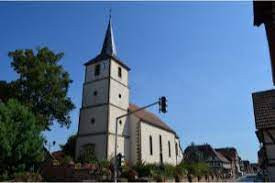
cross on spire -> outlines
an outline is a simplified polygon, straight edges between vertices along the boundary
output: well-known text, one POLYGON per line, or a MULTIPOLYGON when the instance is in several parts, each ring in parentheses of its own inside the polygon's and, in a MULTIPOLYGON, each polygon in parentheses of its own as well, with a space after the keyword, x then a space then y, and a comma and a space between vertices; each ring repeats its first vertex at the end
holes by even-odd
POLYGON ((116 49, 115 45, 113 32, 112 28, 111 17, 111 11, 112 11, 110 8, 109 13, 109 21, 105 36, 105 37, 102 49, 101 51, 101 55, 109 55, 114 56, 118 53, 116 53, 116 49))

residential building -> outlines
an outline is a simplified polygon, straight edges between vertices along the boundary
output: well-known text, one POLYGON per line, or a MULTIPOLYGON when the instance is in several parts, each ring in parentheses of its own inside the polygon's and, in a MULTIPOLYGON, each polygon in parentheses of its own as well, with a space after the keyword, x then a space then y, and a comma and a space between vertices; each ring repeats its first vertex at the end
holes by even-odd
POLYGON ((228 177, 226 178, 232 177, 232 170, 231 165, 229 160, 220 153, 218 152, 208 144, 203 144, 205 145, 191 145, 187 147, 184 151, 184 161, 189 162, 203 162, 207 163, 212 170, 214 170, 224 177, 228 177))
POLYGON ((273 1, 253 1, 254 15, 254 25, 257 26, 264 24, 266 31, 267 38, 269 47, 270 54, 271 64, 272 73, 273 85, 275 85, 275 40, 275 2, 273 1))
POLYGON ((275 90, 273 89, 269 90, 260 92, 256 92, 252 94, 253 101, 254 111, 256 129, 256 134, 258 138, 261 147, 259 153, 258 151, 259 161, 259 165, 267 176, 269 181, 275 181, 275 99, 275 90))
POLYGON ((229 160, 230 164, 231 164, 232 174, 233 178, 236 178, 242 174, 240 168, 240 158, 237 152, 236 148, 232 147, 227 147, 225 148, 219 148, 215 149, 216 151, 220 153, 229 160))
MULTIPOLYGON (((83 86, 82 106, 80 110, 79 122, 76 146, 76 159, 80 156, 85 146, 90 145, 98 159, 112 159, 115 154, 115 139, 116 119, 117 117, 139 109, 137 105, 130 103, 130 89, 128 81, 130 67, 123 62, 117 55, 112 25, 110 18, 103 45, 101 52, 94 58, 85 63, 85 80, 83 86)), ((148 163, 167 163, 175 165, 181 162, 183 157, 179 138, 175 131, 154 114, 146 110, 144 110, 118 120, 118 138, 117 153, 121 153, 129 163, 134 164, 140 161, 148 163)))

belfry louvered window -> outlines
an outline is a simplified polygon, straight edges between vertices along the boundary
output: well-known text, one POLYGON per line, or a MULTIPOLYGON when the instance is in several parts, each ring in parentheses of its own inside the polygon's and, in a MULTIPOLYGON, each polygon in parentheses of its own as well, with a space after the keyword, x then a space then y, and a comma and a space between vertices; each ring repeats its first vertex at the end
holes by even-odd
POLYGON ((95 76, 98 76, 100 73, 100 64, 97 64, 95 67, 95 73, 94 71, 95 76))
POLYGON ((122 71, 121 67, 118 67, 118 77, 120 77, 121 79, 122 75, 122 71))

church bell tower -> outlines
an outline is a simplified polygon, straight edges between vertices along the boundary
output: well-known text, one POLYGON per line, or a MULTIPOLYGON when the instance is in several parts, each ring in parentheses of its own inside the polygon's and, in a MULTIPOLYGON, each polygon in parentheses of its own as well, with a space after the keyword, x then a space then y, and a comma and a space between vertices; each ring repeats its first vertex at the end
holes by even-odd
MULTIPOLYGON (((110 17, 102 49, 99 55, 85 63, 85 78, 83 86, 82 102, 82 106, 80 110, 79 122, 76 146, 76 159, 80 156, 86 146, 90 145, 98 159, 110 159, 114 157, 115 131, 115 125, 116 117, 127 113, 129 105, 129 98, 128 75, 130 68, 117 58, 117 54, 114 39, 111 18, 110 17)), ((118 125, 118 143, 117 152, 125 155, 125 159, 129 159, 130 150, 129 137, 130 137, 128 128, 127 118, 119 120, 118 125)))

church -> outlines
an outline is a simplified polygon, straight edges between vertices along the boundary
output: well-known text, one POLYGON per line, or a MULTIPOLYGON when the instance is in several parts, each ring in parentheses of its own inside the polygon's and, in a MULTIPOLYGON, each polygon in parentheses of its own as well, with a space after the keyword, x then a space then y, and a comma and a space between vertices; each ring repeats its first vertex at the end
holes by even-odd
MULTIPOLYGON (((117 56, 111 20, 110 17, 101 52, 94 58, 85 63, 85 76, 82 95, 82 106, 80 110, 79 123, 77 135, 76 150, 76 158, 80 156, 85 146, 89 145, 93 150, 98 159, 113 159, 115 152, 115 125, 117 117, 140 108, 136 105, 129 102, 130 91, 128 83, 128 79, 130 68, 123 62, 117 56)), ((152 163, 167 163, 175 165, 182 161, 183 155, 180 144, 180 140, 176 132, 158 117, 154 114, 146 110, 142 110, 127 117, 122 118, 118 121, 117 152, 122 154, 125 160, 132 164, 139 162, 152 163)))

